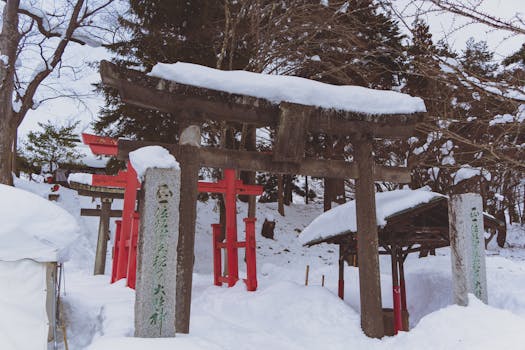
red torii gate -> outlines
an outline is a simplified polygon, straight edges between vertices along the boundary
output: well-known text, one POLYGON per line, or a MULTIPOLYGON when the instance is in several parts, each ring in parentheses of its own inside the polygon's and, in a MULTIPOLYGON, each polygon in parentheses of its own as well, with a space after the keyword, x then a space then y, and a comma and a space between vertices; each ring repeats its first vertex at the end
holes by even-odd
MULTIPOLYGON (((138 234, 139 222, 136 210, 136 201, 137 191, 140 187, 136 172, 128 160, 126 171, 120 171, 116 176, 100 175, 93 175, 91 183, 95 186, 99 186, 125 188, 122 216, 122 220, 116 222, 115 243, 114 241, 111 281, 113 283, 123 278, 127 278, 127 287, 135 288, 136 264, 136 249, 138 234)), ((88 145, 93 153, 97 155, 106 155, 115 156, 118 152, 118 140, 113 138, 82 133, 83 142, 88 145)))
MULTIPOLYGON (((224 169, 224 179, 216 183, 199 181, 198 186, 199 192, 221 193, 225 194, 226 218, 226 238, 224 243, 220 241, 222 226, 218 224, 212 224, 213 240, 214 284, 219 286, 226 282, 230 288, 238 281, 238 248, 245 248, 247 272, 246 285, 248 291, 255 291, 257 287, 256 270, 255 218, 244 218, 246 238, 244 242, 239 242, 237 238, 236 195, 261 195, 264 187, 256 185, 244 185, 241 180, 236 180, 235 169, 224 169), (221 248, 226 248, 228 264, 228 276, 222 276, 222 259, 221 248)), ((130 161, 127 161, 127 171, 121 171, 115 176, 93 174, 92 181, 93 186, 125 188, 124 203, 122 214, 122 220, 117 220, 112 265, 111 284, 122 278, 127 278, 127 286, 134 289, 136 280, 136 261, 139 224, 139 214, 136 210, 136 194, 141 185, 130 161)), ((118 139, 82 133, 83 142, 88 145, 93 153, 97 155, 118 155, 118 139)))
POLYGON ((213 236, 214 283, 215 285, 220 286, 223 282, 228 284, 231 288, 238 280, 238 248, 245 248, 246 257, 247 277, 245 281, 248 291, 255 291, 257 287, 256 271, 255 218, 244 218, 246 238, 245 242, 238 242, 237 237, 236 195, 260 195, 263 191, 263 187, 258 185, 246 185, 240 180, 236 180, 235 169, 224 169, 224 179, 214 183, 199 181, 198 186, 199 192, 223 193, 225 198, 226 224, 226 239, 224 244, 220 240, 222 228, 220 224, 212 224, 213 236), (226 248, 227 256, 228 272, 227 276, 222 276, 221 270, 222 266, 221 248, 226 248))

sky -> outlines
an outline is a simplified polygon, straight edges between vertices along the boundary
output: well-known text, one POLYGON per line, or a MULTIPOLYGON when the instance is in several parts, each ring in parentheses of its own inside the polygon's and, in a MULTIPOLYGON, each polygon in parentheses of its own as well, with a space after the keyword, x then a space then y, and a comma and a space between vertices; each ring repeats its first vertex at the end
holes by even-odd
MULTIPOLYGON (((490 48, 495 51, 495 59, 500 60, 518 50, 525 41, 525 35, 511 35, 507 32, 494 29, 482 24, 468 24, 468 20, 448 13, 434 13, 436 12, 421 16, 429 25, 435 41, 443 38, 454 50, 460 50, 464 48, 467 40, 471 37, 478 41, 481 40, 487 41, 490 48)), ((525 21, 525 0, 483 0, 480 7, 485 13, 494 15, 504 19, 509 19, 519 14, 525 21)), ((410 25, 415 17, 414 16, 417 12, 417 8, 411 4, 413 0, 393 0, 392 3, 399 12, 407 17, 406 22, 410 25)), ((457 2, 471 3, 480 2, 479 0, 457 0, 457 2)))
MULTIPOLYGON (((80 120, 79 131, 90 131, 90 125, 95 119, 100 108, 104 103, 103 97, 94 94, 92 84, 100 81, 100 77, 97 71, 88 64, 111 58, 111 54, 104 49, 71 44, 66 51, 64 62, 75 62, 75 66, 83 66, 82 73, 74 78, 63 74, 59 80, 55 79, 54 83, 61 89, 73 90, 84 97, 80 99, 60 98, 51 100, 41 104, 37 110, 29 112, 19 129, 19 137, 23 139, 30 130, 38 130, 37 123, 55 119, 59 123, 80 120)), ((483 25, 475 24, 462 26, 467 21, 449 14, 434 13, 424 17, 429 24, 435 41, 444 38, 454 50, 462 50, 468 38, 473 37, 477 40, 486 40, 490 48, 496 51, 496 58, 500 59, 518 50, 525 41, 525 35, 509 37, 508 33, 491 29, 483 25), (458 27, 462 27, 450 34, 453 29, 458 27)), ((504 18, 513 17, 517 12, 525 15, 525 0, 486 0, 482 3, 487 13, 496 14, 504 18)), ((413 6, 406 6, 412 1, 408 0, 393 0, 394 5, 398 11, 409 17, 405 20, 409 24, 413 21, 415 10, 413 6)))

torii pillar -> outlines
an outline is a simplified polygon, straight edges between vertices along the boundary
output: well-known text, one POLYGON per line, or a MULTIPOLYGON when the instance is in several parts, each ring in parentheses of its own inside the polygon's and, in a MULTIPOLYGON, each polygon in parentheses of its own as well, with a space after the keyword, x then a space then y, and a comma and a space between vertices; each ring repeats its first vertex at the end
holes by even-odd
POLYGON ((355 189, 356 201, 357 235, 357 253, 359 261, 360 302, 361 308, 361 327, 369 337, 380 338, 384 336, 384 329, 382 307, 378 249, 378 237, 376 215, 375 190, 373 169, 374 165, 371 135, 361 135, 352 140, 358 167, 358 176, 355 189))

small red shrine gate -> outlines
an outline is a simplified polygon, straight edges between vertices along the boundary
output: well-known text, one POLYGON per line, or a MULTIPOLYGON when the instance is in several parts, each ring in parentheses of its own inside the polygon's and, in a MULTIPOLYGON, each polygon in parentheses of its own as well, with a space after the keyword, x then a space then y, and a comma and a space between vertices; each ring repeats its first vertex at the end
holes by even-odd
POLYGON ((245 248, 246 257, 247 277, 245 281, 248 291, 255 291, 257 287, 256 270, 255 222, 255 218, 244 218, 246 238, 244 242, 238 242, 237 235, 236 196, 240 194, 247 195, 258 195, 262 194, 263 190, 262 186, 254 185, 244 185, 241 180, 236 180, 235 169, 224 169, 224 179, 216 183, 202 182, 197 183, 199 192, 223 193, 225 198, 226 216, 226 238, 224 244, 220 239, 223 227, 219 224, 212 224, 213 236, 214 283, 219 287, 223 282, 228 284, 231 288, 238 280, 238 248, 245 248), (228 271, 227 276, 222 276, 222 262, 221 249, 226 248, 227 256, 228 271))
MULTIPOLYGON (((245 281, 248 291, 255 291, 257 287, 256 270, 255 218, 244 218, 246 238, 244 242, 239 242, 237 236, 236 195, 260 195, 263 191, 262 186, 243 184, 241 180, 236 180, 235 169, 224 169, 224 179, 216 183, 198 181, 198 192, 225 193, 226 219, 226 237, 225 242, 221 242, 222 225, 212 223, 213 241, 214 284, 220 286, 224 281, 231 288, 238 280, 238 248, 245 248, 246 257, 247 275, 245 281), (224 247, 227 253, 228 269, 228 276, 222 276, 222 260, 221 251, 224 247)), ((136 209, 137 191, 141 186, 136 173, 130 161, 127 161, 127 171, 121 171, 115 176, 93 174, 92 181, 92 186, 125 188, 124 205, 122 213, 122 219, 116 221, 116 226, 111 279, 111 284, 123 278, 127 278, 127 286, 134 289, 136 280, 137 247, 139 227, 139 214, 136 209)), ((108 137, 104 137, 88 134, 82 134, 83 142, 88 145, 93 153, 97 155, 118 155, 118 140, 108 137)))
MULTIPOLYGON (((139 218, 136 208, 137 190, 140 189, 140 183, 137 178, 137 174, 128 160, 126 171, 120 171, 116 176, 100 175, 93 175, 91 183, 95 186, 116 187, 125 189, 122 215, 122 219, 116 222, 115 240, 113 250, 113 260, 112 265, 111 284, 123 278, 127 278, 127 286, 131 288, 135 288, 137 243, 139 224, 139 218)), ((108 137, 103 137, 84 133, 82 136, 83 142, 88 145, 93 153, 97 155, 117 155, 118 151, 118 140, 108 137)))

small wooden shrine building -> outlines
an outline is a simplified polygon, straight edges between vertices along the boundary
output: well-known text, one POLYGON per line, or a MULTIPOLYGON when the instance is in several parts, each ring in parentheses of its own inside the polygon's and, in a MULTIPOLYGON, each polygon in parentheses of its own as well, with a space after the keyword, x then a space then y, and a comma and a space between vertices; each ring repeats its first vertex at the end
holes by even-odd
MULTIPOLYGON (((431 191, 407 189, 376 193, 376 217, 378 229, 378 251, 380 255, 390 255, 392 260, 392 276, 394 299, 394 312, 402 312, 403 323, 398 330, 408 330, 408 318, 404 271, 404 263, 409 253, 419 253, 420 258, 435 253, 435 249, 449 246, 448 197, 431 191), (395 294, 399 293, 400 305, 396 305, 395 294)), ((344 299, 344 261, 351 266, 359 266, 357 250, 358 232, 356 221, 356 201, 351 201, 325 212, 317 217, 304 229, 299 237, 304 246, 310 246, 322 243, 331 243, 339 245, 339 297, 344 299)), ((504 228, 505 223, 499 221, 491 215, 484 213, 484 224, 485 230, 491 232, 490 239, 494 236, 495 231, 504 228)), ((386 335, 392 335, 395 328, 392 317, 384 314, 386 335)))

